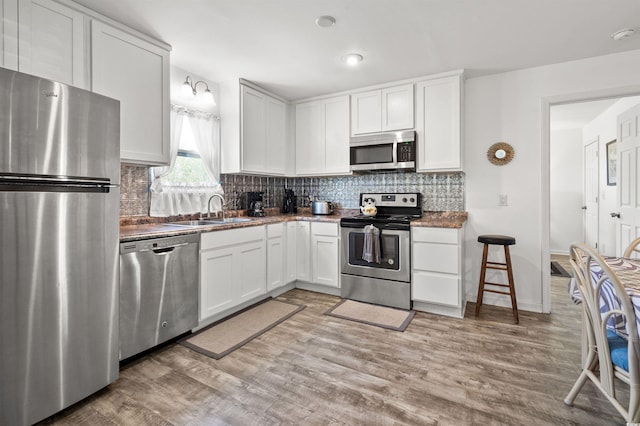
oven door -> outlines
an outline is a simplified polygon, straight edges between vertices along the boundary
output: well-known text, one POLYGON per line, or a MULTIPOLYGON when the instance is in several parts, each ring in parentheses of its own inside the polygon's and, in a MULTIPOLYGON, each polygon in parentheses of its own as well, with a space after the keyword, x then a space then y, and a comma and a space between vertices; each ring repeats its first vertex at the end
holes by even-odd
POLYGON ((363 261, 364 232, 362 228, 341 227, 342 256, 341 263, 341 272, 345 274, 398 281, 410 282, 410 230, 392 230, 380 229, 380 239, 381 263, 363 261))

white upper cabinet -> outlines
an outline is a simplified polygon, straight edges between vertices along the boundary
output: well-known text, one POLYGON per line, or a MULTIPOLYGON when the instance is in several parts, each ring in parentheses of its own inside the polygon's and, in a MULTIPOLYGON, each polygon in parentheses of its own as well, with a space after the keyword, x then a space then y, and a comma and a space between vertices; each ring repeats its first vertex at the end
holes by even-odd
POLYGON ((0 0, 0 66, 14 70, 18 70, 18 5, 16 0, 0 0))
POLYGON ((266 104, 266 172, 280 175, 284 175, 286 171, 286 155, 287 129, 287 108, 285 103, 276 99, 271 97, 267 97, 266 104))
POLYGON ((382 128, 382 98, 380 89, 374 91, 351 95, 351 109, 352 117, 351 121, 352 129, 352 134, 360 134, 376 132, 380 132, 382 128))
POLYGON ((455 75, 423 81, 417 84, 416 121, 418 159, 417 170, 422 172, 441 171, 453 171, 462 170, 461 115, 461 102, 462 72, 455 75))
POLYGON ((241 156, 242 172, 282 175, 285 173, 286 119, 286 106, 284 102, 242 84, 241 89, 241 156))
POLYGON ((351 131, 352 135, 410 129, 414 127, 414 88, 412 83, 398 86, 354 94, 351 97, 351 131))
POLYGON ((121 134, 121 161, 126 162, 153 165, 165 165, 169 163, 169 51, 163 47, 133 36, 127 32, 98 21, 93 21, 91 34, 92 62, 92 89, 96 92, 120 100, 121 134))
POLYGON ((83 14, 68 7, 50 0, 25 0, 19 1, 18 58, 18 71, 38 76, 82 88, 88 88, 87 67, 85 56, 86 38, 83 14))
POLYGON ((220 111, 223 118, 221 122, 222 137, 221 142, 222 150, 221 165, 222 173, 249 173, 263 175, 283 175, 287 172, 288 119, 287 115, 288 109, 287 104, 273 96, 244 80, 239 79, 220 83, 221 94, 220 111))
POLYGON ((301 103, 296 105, 296 175, 334 175, 350 173, 349 168, 349 96, 339 96, 331 98, 315 101, 301 103))

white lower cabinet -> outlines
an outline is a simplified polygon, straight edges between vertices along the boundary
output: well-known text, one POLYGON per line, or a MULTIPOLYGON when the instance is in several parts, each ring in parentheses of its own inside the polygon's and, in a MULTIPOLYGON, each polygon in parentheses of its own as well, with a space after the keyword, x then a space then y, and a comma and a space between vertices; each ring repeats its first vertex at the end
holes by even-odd
POLYGON ((285 260, 285 280, 286 284, 296 281, 297 275, 296 271, 297 257, 297 234, 298 224, 296 221, 286 222, 286 236, 285 253, 286 251, 285 260))
POLYGON ((464 294, 462 287, 462 229, 417 227, 412 227, 412 299, 414 303, 414 309, 441 314, 459 317, 463 317, 465 305, 464 294))
POLYGON ((266 225, 267 239, 267 292, 282 286, 285 284, 285 246, 286 240, 284 223, 271 224, 266 225))
POLYGON ((315 222, 311 222, 311 246, 312 268, 312 283, 317 284, 334 287, 340 287, 339 249, 338 224, 333 223, 315 222))
POLYGON ((296 237, 296 276, 297 280, 310 282, 311 278, 311 266, 310 261, 311 257, 310 248, 310 222, 297 222, 296 237))
POLYGON ((215 315, 251 299, 266 293, 266 249, 265 226, 250 227, 205 233, 201 234, 201 252, 200 301, 199 318, 201 322, 215 315))

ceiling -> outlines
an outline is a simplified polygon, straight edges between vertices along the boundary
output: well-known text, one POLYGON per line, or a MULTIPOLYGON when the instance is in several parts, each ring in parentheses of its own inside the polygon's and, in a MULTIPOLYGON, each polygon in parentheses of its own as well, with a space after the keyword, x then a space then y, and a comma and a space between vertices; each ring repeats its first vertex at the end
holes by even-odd
POLYGON ((465 68, 468 76, 478 76, 630 50, 640 49, 640 0, 482 0, 145 0, 75 0, 81 4, 171 45, 171 64, 217 82, 243 77, 290 101, 377 84, 465 68), (347 67, 339 58, 350 51, 362 54, 365 60, 356 68, 347 67), (617 30, 628 27, 637 29, 636 35, 619 41, 612 40, 610 35, 617 30), (337 22, 332 28, 321 28, 315 25, 315 19, 322 15, 332 15, 337 22))
POLYGON ((550 106, 550 130, 582 129, 586 125, 592 121, 615 103, 622 98, 611 98, 600 100, 574 103, 550 106))

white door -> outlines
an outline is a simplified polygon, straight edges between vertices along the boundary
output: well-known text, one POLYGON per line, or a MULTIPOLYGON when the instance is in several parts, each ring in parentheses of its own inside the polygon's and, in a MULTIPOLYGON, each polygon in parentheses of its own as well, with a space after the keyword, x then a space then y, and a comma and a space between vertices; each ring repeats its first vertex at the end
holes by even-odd
POLYGON ((619 215, 616 226, 616 255, 621 255, 630 242, 640 234, 640 198, 636 192, 639 188, 637 171, 638 156, 640 152, 640 136, 637 122, 640 118, 640 104, 619 115, 617 121, 617 164, 608 165, 616 168, 618 204, 618 211, 611 213, 619 215))
POLYGON ((585 243, 591 247, 598 247, 598 229, 599 212, 598 195, 599 189, 598 178, 599 174, 598 157, 598 142, 597 140, 584 147, 584 202, 583 207, 584 213, 583 222, 585 243))

